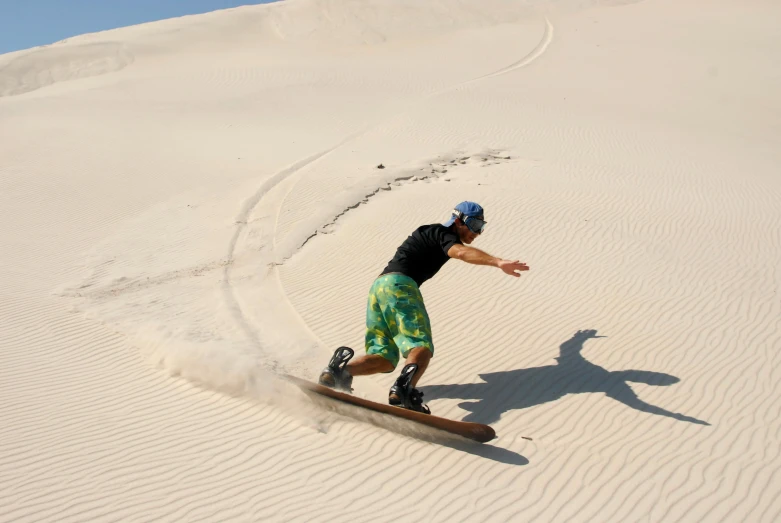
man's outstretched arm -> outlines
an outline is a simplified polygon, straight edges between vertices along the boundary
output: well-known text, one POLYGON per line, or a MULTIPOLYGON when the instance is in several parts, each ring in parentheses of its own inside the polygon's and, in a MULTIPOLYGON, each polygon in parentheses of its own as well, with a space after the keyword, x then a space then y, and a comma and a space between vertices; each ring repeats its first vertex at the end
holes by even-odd
POLYGON ((526 264, 516 260, 507 260, 495 257, 479 249, 473 247, 460 244, 456 244, 448 249, 448 256, 471 264, 497 267, 507 274, 516 277, 520 277, 519 271, 526 271, 530 269, 526 264))

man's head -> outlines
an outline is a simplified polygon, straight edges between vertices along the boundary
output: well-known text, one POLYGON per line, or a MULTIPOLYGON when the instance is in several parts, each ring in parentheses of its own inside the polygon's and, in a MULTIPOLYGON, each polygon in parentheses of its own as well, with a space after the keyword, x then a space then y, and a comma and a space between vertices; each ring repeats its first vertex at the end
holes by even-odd
POLYGON ((449 227, 452 226, 459 236, 460 240, 465 244, 470 244, 477 236, 483 232, 486 223, 484 219, 484 210, 480 205, 474 202, 465 201, 458 204, 453 210, 450 219, 442 225, 449 227))

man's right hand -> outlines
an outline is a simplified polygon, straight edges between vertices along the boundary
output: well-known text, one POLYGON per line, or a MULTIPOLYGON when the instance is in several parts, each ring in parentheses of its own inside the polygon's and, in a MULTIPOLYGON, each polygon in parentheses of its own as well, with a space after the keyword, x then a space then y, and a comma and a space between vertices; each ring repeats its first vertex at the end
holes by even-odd
POLYGON ((511 276, 520 277, 519 271, 527 271, 530 269, 526 264, 519 261, 503 260, 499 260, 498 266, 502 271, 511 276))

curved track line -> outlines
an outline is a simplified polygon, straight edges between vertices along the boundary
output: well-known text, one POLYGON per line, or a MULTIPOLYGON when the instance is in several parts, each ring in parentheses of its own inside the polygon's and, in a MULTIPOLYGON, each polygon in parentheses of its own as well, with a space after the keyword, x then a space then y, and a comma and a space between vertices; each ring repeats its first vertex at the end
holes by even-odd
MULTIPOLYGON (((364 134, 381 123, 404 114, 409 111, 409 107, 421 102, 467 85, 487 79, 503 75, 527 66, 543 55, 553 40, 554 31, 554 27, 547 17, 543 17, 545 24, 545 28, 542 37, 536 46, 528 53, 519 60, 509 65, 490 73, 468 80, 464 81, 425 95, 419 100, 410 104, 407 108, 367 127, 344 140, 341 144, 331 149, 331 151, 364 134)), ((292 186, 283 197, 283 201, 293 190, 292 186)), ((279 222, 279 211, 275 219, 275 228, 279 222)))
POLYGON ((543 55, 553 40, 554 28, 549 19, 545 16, 545 29, 542 38, 535 48, 519 60, 499 70, 462 83, 447 89, 443 92, 451 90, 455 88, 474 83, 483 80, 506 74, 515 70, 528 66, 538 58, 543 55))
MULTIPOLYGON (((261 187, 246 201, 236 219, 237 227, 230 242, 224 274, 223 292, 227 304, 235 311, 233 315, 240 327, 251 340, 261 346, 259 334, 249 324, 247 316, 236 296, 230 277, 232 264, 239 237, 247 225, 247 219, 263 197, 273 188, 305 167, 313 164, 386 121, 409 111, 409 107, 351 134, 332 147, 303 159, 276 173, 262 183, 261 187)), ((537 46, 519 60, 498 70, 451 86, 423 96, 417 103, 473 83, 505 74, 527 66, 543 55, 553 40, 554 28, 548 17, 544 17, 545 29, 542 37, 537 46)), ((301 323, 318 343, 323 344, 319 338, 306 323, 290 301, 282 283, 277 267, 274 265, 271 272, 273 273, 282 298, 301 323)), ((272 237, 272 245, 276 237, 276 228, 279 222, 280 207, 276 215, 272 237)), ((273 368, 278 367, 275 361, 273 368)), ((415 105, 414 101, 410 106, 415 105)))
MULTIPOLYGON (((237 225, 230 242, 226 258, 227 262, 224 268, 223 295, 227 305, 233 312, 233 316, 241 329, 250 340, 262 347, 260 336, 247 320, 247 316, 235 294, 234 287, 231 282, 231 269, 233 264, 236 246, 240 235, 247 226, 248 217, 267 193, 280 183, 304 167, 313 163, 349 142, 364 131, 359 131, 348 136, 343 140, 332 147, 305 158, 294 163, 265 180, 254 194, 245 201, 235 220, 237 225)), ((275 369, 278 363, 274 362, 271 367, 275 369)), ((283 297, 287 295, 283 292, 283 297)))

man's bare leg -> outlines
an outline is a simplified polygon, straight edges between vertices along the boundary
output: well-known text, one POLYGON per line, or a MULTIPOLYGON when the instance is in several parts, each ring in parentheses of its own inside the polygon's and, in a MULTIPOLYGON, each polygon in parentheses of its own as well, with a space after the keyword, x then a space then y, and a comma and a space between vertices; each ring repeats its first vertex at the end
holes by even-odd
POLYGON ((422 403, 422 393, 415 388, 419 380, 425 371, 432 356, 431 350, 426 347, 415 347, 408 352, 404 368, 405 369, 411 365, 415 364, 417 369, 408 371, 403 370, 389 391, 389 404, 406 408, 423 413, 430 414, 430 409, 422 403))
POLYGON ((347 368, 348 372, 353 376, 358 376, 392 372, 394 368, 391 362, 379 355, 374 354, 372 355, 363 355, 356 358, 348 363, 347 368))
MULTIPOLYGON (((392 372, 394 368, 391 362, 379 355, 374 354, 359 356, 348 363, 347 368, 348 372, 353 376, 358 376, 392 372)), ((426 369, 432 356, 431 351, 426 347, 416 347, 411 350, 404 364, 416 363, 418 367, 411 384, 413 389, 426 369)))
POLYGON ((419 380, 425 371, 432 356, 431 350, 427 347, 416 347, 411 350, 407 357, 405 364, 417 363, 418 368, 411 381, 411 386, 415 388, 419 380))

